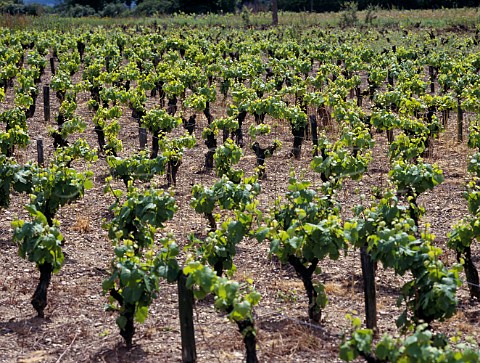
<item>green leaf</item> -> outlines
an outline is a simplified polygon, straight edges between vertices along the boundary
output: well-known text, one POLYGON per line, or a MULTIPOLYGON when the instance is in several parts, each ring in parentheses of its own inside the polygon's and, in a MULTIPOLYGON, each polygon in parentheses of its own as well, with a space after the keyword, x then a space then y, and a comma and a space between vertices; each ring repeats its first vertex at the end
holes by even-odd
POLYGON ((271 229, 267 227, 262 227, 258 229, 257 230, 255 233, 255 237, 259 243, 264 241, 266 237, 269 233, 271 229))
POLYGON ((120 277, 121 283, 125 285, 129 282, 131 275, 131 270, 125 267, 124 266, 121 270, 120 277))
POLYGON ((369 353, 370 353, 373 339, 373 334, 372 330, 368 329, 357 329, 352 335, 352 336, 356 343, 357 347, 357 348, 360 352, 369 353))
POLYGON ((200 262, 196 261, 192 262, 191 262, 184 267, 183 269, 183 273, 186 275, 192 275, 198 270, 202 268, 202 266, 200 262))
POLYGON ((122 294, 124 298, 125 302, 131 303, 135 303, 139 301, 142 296, 144 292, 142 287, 138 285, 134 285, 132 286, 126 286, 124 289, 122 294))
POLYGON ((381 341, 377 344, 375 353, 378 359, 383 360, 388 360, 389 358, 390 352, 397 349, 394 344, 391 338, 387 336, 384 336, 381 341))
POLYGON ((245 232, 245 227, 241 222, 237 221, 233 221, 229 223, 227 228, 229 239, 234 245, 240 243, 244 236, 245 232))
POLYGON ((348 342, 345 343, 341 345, 339 354, 340 358, 341 359, 347 362, 349 362, 355 359, 358 355, 357 351, 353 349, 352 348, 348 342))
POLYGON ((140 323, 144 323, 148 315, 148 306, 137 306, 137 308, 135 314, 135 320, 140 323))
POLYGON ((114 281, 111 279, 104 279, 102 283, 102 288, 104 292, 107 292, 114 288, 114 281))
POLYGON ((84 183, 84 188, 87 190, 91 189, 93 186, 93 181, 90 179, 86 179, 84 183))
POLYGON ((261 294, 256 291, 252 291, 245 297, 247 301, 252 305, 250 306, 257 306, 261 299, 261 294))
POLYGON ((251 306, 249 302, 247 301, 243 301, 236 304, 235 305, 233 310, 229 315, 230 318, 235 321, 241 321, 245 319, 250 315, 251 311, 251 306))
POLYGON ((303 243, 303 238, 296 236, 295 236, 286 240, 285 243, 290 246, 293 250, 296 250, 300 245, 301 247, 302 241, 303 243))

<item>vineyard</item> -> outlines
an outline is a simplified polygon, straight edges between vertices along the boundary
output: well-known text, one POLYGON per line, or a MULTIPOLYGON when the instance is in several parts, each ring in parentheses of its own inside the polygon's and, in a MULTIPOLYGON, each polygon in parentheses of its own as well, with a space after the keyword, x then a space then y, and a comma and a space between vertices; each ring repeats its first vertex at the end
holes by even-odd
POLYGON ((0 28, 0 267, 0 362, 208 362, 338 362, 342 361, 395 362, 479 362, 478 331, 480 204, 480 28, 473 26, 424 27, 419 25, 382 27, 284 26, 257 26, 244 17, 242 24, 189 25, 190 17, 176 23, 156 21, 135 24, 81 25, 69 29, 53 26, 18 29, 0 28))

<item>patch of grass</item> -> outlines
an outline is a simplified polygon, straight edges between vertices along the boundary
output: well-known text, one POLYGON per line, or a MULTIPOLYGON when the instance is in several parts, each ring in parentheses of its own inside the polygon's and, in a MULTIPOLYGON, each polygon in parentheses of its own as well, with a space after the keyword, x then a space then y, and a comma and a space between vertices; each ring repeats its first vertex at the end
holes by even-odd
MULTIPOLYGON (((79 18, 69 18, 46 14, 38 17, 0 15, 0 27, 15 29, 55 29, 65 31, 81 28, 91 28, 99 26, 118 26, 125 25, 143 27, 151 27, 155 24, 159 26, 176 27, 182 26, 195 27, 217 26, 234 28, 242 28, 246 26, 245 17, 242 13, 234 14, 207 14, 195 15, 181 13, 171 16, 163 16, 144 18, 101 18, 97 17, 79 18)), ((480 14, 477 8, 421 10, 384 10, 376 8, 372 17, 372 9, 355 12, 356 21, 350 24, 362 27, 385 29, 386 28, 400 29, 421 28, 449 29, 463 32, 466 28, 473 29, 480 24, 480 14)), ((308 13, 279 12, 279 26, 294 29, 303 29, 311 27, 329 28, 339 26, 345 19, 345 11, 336 13, 329 12, 323 13, 308 13)), ((271 26, 271 13, 265 12, 249 13, 248 20, 248 28, 262 28, 271 26)))
POLYGON ((74 225, 72 227, 73 230, 82 233, 86 233, 90 231, 91 231, 90 220, 88 217, 80 216, 78 216, 76 221, 74 225))
POLYGON ((327 294, 328 295, 337 295, 344 296, 347 291, 346 290, 342 285, 335 283, 326 283, 325 286, 325 291, 327 294))

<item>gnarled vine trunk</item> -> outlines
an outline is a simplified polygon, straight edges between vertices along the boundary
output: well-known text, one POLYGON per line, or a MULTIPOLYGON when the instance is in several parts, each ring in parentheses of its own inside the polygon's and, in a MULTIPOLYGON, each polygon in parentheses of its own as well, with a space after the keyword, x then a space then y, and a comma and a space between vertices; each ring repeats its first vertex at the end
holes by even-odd
MULTIPOLYGON (((214 165, 214 159, 213 157, 215 153, 215 151, 217 147, 217 141, 213 132, 210 132, 207 136, 205 141, 205 145, 206 145, 208 149, 206 154, 205 155, 205 162, 204 167, 208 170, 213 169, 214 165)), ((210 112, 209 105, 207 102, 207 106, 204 112, 204 113, 207 119, 209 126, 213 121, 214 119, 210 112)))
POLYGON ((44 318, 44 310, 47 305, 47 293, 53 271, 53 265, 49 263, 45 263, 38 266, 40 273, 40 279, 36 289, 32 297, 31 303, 37 312, 39 318, 44 318))
POLYGON ((291 130, 294 137, 292 150, 291 151, 290 155, 294 157, 296 158, 294 159, 299 159, 301 154, 301 148, 303 141, 305 137, 305 126, 300 127, 296 127, 292 126, 292 130, 291 130))
POLYGON ((125 310, 122 316, 126 318, 126 323, 124 327, 120 329, 120 335, 124 338, 126 345, 127 349, 131 349, 133 341, 133 337, 135 332, 134 319, 135 305, 131 304, 126 304, 125 306, 125 310))
POLYGON ((237 325, 241 334, 242 334, 244 338, 243 340, 245 345, 246 353, 246 363, 258 363, 258 360, 256 352, 256 337, 254 325, 254 321, 248 319, 241 321, 237 322, 237 325))
POLYGON ((308 311, 309 318, 315 322, 320 322, 321 318, 321 308, 322 307, 318 306, 317 300, 318 294, 315 290, 313 284, 312 277, 318 264, 319 260, 315 258, 311 261, 309 268, 305 267, 301 260, 297 257, 293 255, 288 255, 288 261, 294 268, 296 272, 302 280, 306 291, 309 302, 309 306, 308 311))
POLYGON ((135 305, 131 304, 125 303, 123 297, 117 290, 111 289, 110 294, 114 299, 118 301, 119 304, 122 308, 121 316, 125 318, 125 325, 122 327, 120 327, 120 335, 124 338, 126 345, 127 349, 131 349, 132 345, 133 337, 135 333, 134 319, 135 311, 135 305))
POLYGON ((457 251, 457 261, 464 260, 464 265, 463 263, 467 283, 470 295, 471 298, 475 298, 480 299, 480 289, 479 284, 480 286, 479 276, 478 272, 473 262, 471 254, 471 246, 465 247, 463 253, 457 251))

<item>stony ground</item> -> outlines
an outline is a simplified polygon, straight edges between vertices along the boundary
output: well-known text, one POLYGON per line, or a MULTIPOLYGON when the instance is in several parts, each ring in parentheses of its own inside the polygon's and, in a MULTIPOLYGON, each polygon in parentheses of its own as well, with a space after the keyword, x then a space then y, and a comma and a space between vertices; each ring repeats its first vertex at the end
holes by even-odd
MULTIPOLYGON (((108 174, 107 162, 101 157, 92 167, 95 173, 94 188, 88 191, 82 200, 61 209, 58 216, 65 239, 65 266, 52 279, 45 319, 37 318, 29 301, 39 278, 35 266, 19 257, 17 247, 12 241, 11 220, 27 217, 23 207, 27 200, 25 196, 13 195, 11 208, 0 211, 0 312, 0 362, 181 362, 181 351, 176 286, 163 283, 145 324, 137 326, 133 349, 127 352, 115 324, 115 316, 103 310, 107 299, 102 293, 101 282, 107 277, 113 252, 112 246, 101 227, 103 219, 109 218, 108 207, 114 200, 103 193, 104 179, 108 174)), ((363 294, 359 251, 350 250, 337 261, 322 261, 319 279, 325 283, 329 299, 320 324, 311 324, 307 318, 307 301, 302 284, 291 268, 268 256, 268 245, 245 239, 239 246, 235 262, 238 268, 234 278, 238 280, 253 279, 262 299, 256 311, 259 360, 265 362, 338 362, 338 349, 342 334, 350 326, 344 316, 348 313, 363 317, 363 294)), ((433 191, 425 194, 419 202, 427 209, 423 222, 430 224, 438 245, 446 250, 442 259, 448 264, 455 263, 455 255, 446 249, 446 236, 452 224, 466 214, 466 204, 462 197, 466 177, 466 162, 469 152, 465 145, 456 145, 454 138, 454 120, 450 119, 446 132, 434 144, 433 156, 427 161, 438 163, 444 171, 445 181, 433 191)), ((243 343, 235 325, 214 311, 212 298, 197 302, 195 309, 196 338, 199 362, 244 362, 243 343)), ((174 232, 179 244, 185 245, 188 233, 204 234, 208 223, 188 206, 192 185, 198 183, 209 185, 215 178, 214 172, 200 173, 206 149, 201 140, 201 129, 207 122, 201 114, 196 134, 199 141, 195 148, 186 152, 174 190, 180 210, 163 233, 174 232)), ((307 139, 300 160, 289 159, 287 155, 292 141, 287 127, 273 128, 272 134, 283 141, 283 148, 266 162, 268 179, 262 182, 261 209, 266 210, 286 189, 289 171, 293 169, 316 185, 320 183, 319 176, 309 170, 311 143, 307 139)), ((368 193, 372 186, 388 187, 387 179, 388 167, 385 136, 377 133, 372 163, 367 174, 360 182, 347 182, 339 195, 345 217, 351 215, 351 207, 360 201, 360 194, 368 193)), ((395 320, 401 310, 394 305, 403 279, 379 267, 377 278, 379 326, 380 332, 395 333, 395 320)), ((450 321, 436 324, 439 330, 452 334, 459 331, 478 339, 478 302, 469 301, 466 287, 462 286, 459 293, 459 311, 450 321)), ((132 118, 125 116, 122 120, 121 137, 124 143, 123 154, 127 155, 138 148, 137 127, 132 118)), ((32 139, 45 139, 47 160, 54 150, 40 108, 30 123, 32 139)), ((92 145, 96 145, 90 113, 86 107, 87 94, 79 96, 79 111, 89 123, 89 130, 83 135, 92 145)), ((253 173, 255 158, 252 151, 246 147, 240 165, 249 174, 253 173)), ((20 162, 35 159, 35 143, 24 150, 19 150, 15 156, 20 162)), ((75 166, 83 171, 87 165, 78 162, 75 166)), ((222 105, 218 105, 213 114, 220 115, 222 105)), ((164 177, 159 177, 156 184, 165 185, 164 177)), ((327 132, 333 136, 336 130, 329 128, 327 132)), ((41 94, 38 101, 41 106, 43 100, 41 94)))

